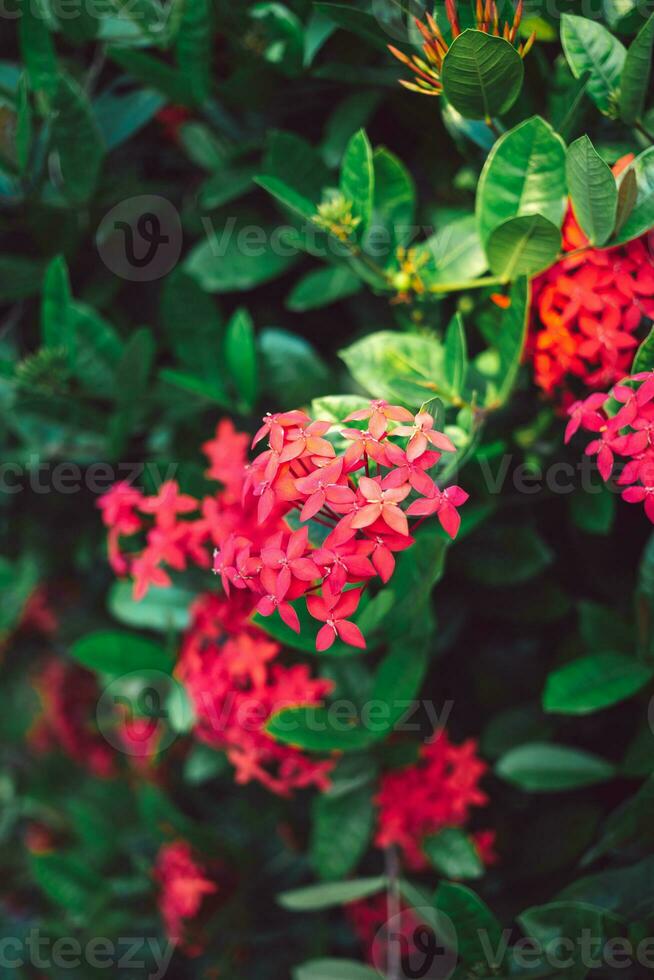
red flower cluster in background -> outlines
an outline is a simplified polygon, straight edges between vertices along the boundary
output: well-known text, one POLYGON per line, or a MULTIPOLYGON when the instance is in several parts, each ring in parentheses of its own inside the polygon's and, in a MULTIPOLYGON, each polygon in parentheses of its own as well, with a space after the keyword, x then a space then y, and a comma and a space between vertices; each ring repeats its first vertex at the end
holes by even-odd
MULTIPOLYGON (((563 227, 563 250, 572 254, 554 265, 534 280, 529 356, 533 360, 536 384, 548 395, 557 397, 567 407, 574 398, 575 381, 587 390, 605 390, 628 372, 638 340, 635 335, 644 317, 654 320, 654 253, 647 235, 621 246, 607 249, 590 249, 570 206, 563 227)), ((614 169, 616 177, 634 158, 629 155, 617 163, 614 169)))
POLYGON ((334 763, 313 759, 294 748, 277 743, 265 732, 265 725, 271 714, 289 706, 318 704, 332 690, 332 682, 313 678, 305 665, 287 667, 277 662, 280 647, 247 621, 252 607, 247 595, 238 594, 230 600, 214 595, 201 596, 194 605, 192 625, 185 636, 176 674, 185 687, 193 703, 197 719, 195 730, 196 737, 215 748, 223 749, 236 771, 236 782, 243 784, 255 779, 279 795, 289 795, 293 790, 312 785, 324 790, 328 785, 328 774, 334 763))
MULTIPOLYGON (((487 770, 487 765, 478 757, 476 741, 470 739, 457 746, 452 743, 443 730, 432 742, 422 746, 418 763, 386 773, 383 777, 376 801, 379 808, 378 827, 375 842, 379 847, 400 846, 409 867, 419 871, 428 865, 422 849, 423 839, 447 827, 463 828, 470 818, 472 808, 486 806, 488 797, 478 784, 487 770)), ((472 837, 485 864, 493 863, 495 856, 493 851, 494 835, 493 831, 484 831, 472 837)))
POLYGON ((168 937, 171 941, 182 948, 188 956, 198 955, 202 952, 203 942, 197 929, 190 930, 195 933, 192 937, 189 928, 192 920, 196 920, 207 897, 218 892, 218 886, 193 853, 191 847, 186 841, 179 840, 162 846, 158 854, 154 871, 154 877, 160 888, 159 899, 159 907, 168 937))
POLYGON ((644 503, 645 514, 654 524, 654 372, 642 372, 627 377, 609 393, 595 393, 584 400, 574 403, 569 410, 570 420, 567 425, 565 437, 567 443, 580 428, 592 433, 594 437, 585 450, 587 455, 596 455, 598 468, 603 479, 607 482, 614 472, 617 456, 625 461, 616 483, 624 488, 621 498, 630 503, 644 503))

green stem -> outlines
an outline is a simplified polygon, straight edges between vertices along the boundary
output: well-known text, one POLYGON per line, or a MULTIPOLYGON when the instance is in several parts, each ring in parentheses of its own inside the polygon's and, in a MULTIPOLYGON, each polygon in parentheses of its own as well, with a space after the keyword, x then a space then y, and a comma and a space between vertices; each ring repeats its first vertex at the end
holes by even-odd
POLYGON ((493 276, 487 276, 472 280, 446 283, 433 285, 428 288, 428 292, 436 294, 453 292, 486 287, 487 286, 502 285, 506 285, 506 280, 501 277, 493 276))
POLYGON ((633 124, 636 129, 647 139, 654 144, 654 137, 645 127, 640 119, 638 119, 633 124))

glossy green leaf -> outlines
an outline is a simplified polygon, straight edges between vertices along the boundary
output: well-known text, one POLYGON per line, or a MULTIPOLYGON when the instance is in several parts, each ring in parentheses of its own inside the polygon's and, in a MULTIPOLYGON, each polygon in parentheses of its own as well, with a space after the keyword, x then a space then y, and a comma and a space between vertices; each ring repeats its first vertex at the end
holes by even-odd
POLYGON ((465 886, 443 881, 438 887, 434 901, 436 909, 446 914, 454 926, 459 956, 467 964, 471 966, 478 964, 488 966, 488 949, 497 950, 501 949, 501 926, 489 908, 475 892, 465 886))
POLYGON ((564 714, 583 715, 608 707, 632 696, 644 687, 654 675, 653 671, 632 658, 613 653, 597 653, 574 661, 548 675, 543 701, 545 711, 564 714))
MULTIPOLYGON (((654 146, 641 153, 631 165, 630 169, 634 172, 637 183, 637 194, 636 201, 631 212, 624 222, 620 230, 612 244, 624 243, 644 234, 654 226, 654 146)), ((626 172, 622 179, 622 184, 626 178, 626 172)))
POLYGON ((325 793, 320 794, 314 799, 312 829, 309 854, 313 868, 322 880, 336 880, 352 872, 363 855, 369 842, 374 824, 374 812, 370 786, 366 785, 350 792, 333 797, 325 793), (333 845, 338 839, 338 847, 333 845))
POLYGON ((287 245, 282 245, 278 227, 270 224, 249 224, 244 221, 231 220, 221 229, 211 229, 207 237, 192 249, 184 265, 184 269, 206 292, 217 293, 237 291, 246 291, 277 278, 287 271, 297 260, 297 253, 287 245))
POLYGON ((638 184, 634 169, 629 168, 618 182, 618 196, 614 234, 618 238, 624 225, 630 216, 636 204, 638 196, 638 184))
POLYGON ((423 255, 427 255, 427 261, 421 267, 421 277, 427 287, 438 287, 440 291, 445 291, 450 283, 454 288, 459 282, 473 280, 487 269, 487 262, 478 231, 474 215, 465 215, 441 227, 423 243, 415 247, 419 262, 423 255))
POLYGON ((72 350, 74 343, 74 315, 71 308, 72 298, 67 264, 63 256, 56 256, 47 267, 44 284, 41 312, 41 335, 43 345, 49 347, 61 347, 67 350, 72 350))
POLYGON ((300 404, 304 404, 319 392, 329 390, 331 374, 326 364, 308 341, 294 333, 270 327, 263 330, 258 335, 261 369, 259 373, 262 389, 284 409, 292 409, 300 404))
POLYGON ((374 240, 383 233, 388 234, 388 242, 383 242, 388 256, 393 257, 398 246, 403 246, 412 239, 414 231, 416 200, 416 191, 413 179, 402 162, 393 154, 384 147, 375 150, 373 157, 374 173, 374 209, 373 222, 374 240))
POLYGON ((481 241, 487 241, 492 231, 506 219, 537 212, 557 226, 561 224, 566 202, 565 146, 560 136, 540 116, 534 116, 503 135, 495 144, 484 165, 477 189, 476 212, 481 241))
POLYGON ((471 119, 485 119, 500 115, 508 111, 517 99, 523 83, 524 69, 522 60, 516 49, 506 40, 479 31, 467 29, 455 39, 444 58, 441 76, 445 95, 453 107, 465 117, 471 119))
POLYGON ((603 113, 610 114, 615 112, 620 82, 626 55, 626 50, 619 40, 598 21, 571 14, 563 13, 561 20, 561 40, 565 54, 571 69, 576 78, 580 78, 585 72, 590 72, 587 91, 589 96, 603 113))
POLYGON ((613 777, 616 769, 611 763, 595 755, 579 749, 551 743, 531 743, 516 747, 504 755, 496 765, 496 773, 509 782, 528 792, 555 792, 575 789, 607 781, 613 777))
POLYGON ((209 0, 184 0, 183 11, 176 42, 176 56, 179 69, 186 81, 193 99, 200 104, 208 98, 211 88, 211 54, 212 50, 211 19, 209 0))
POLYGON ((256 344, 254 325, 248 311, 242 308, 235 312, 227 326, 225 334, 225 360, 229 375, 245 408, 249 410, 253 407, 256 398, 258 385, 258 374, 256 344))
POLYGON ((628 48, 620 80, 620 92, 619 101, 620 115, 623 121, 628 124, 633 124, 642 114, 649 89, 652 65, 652 51, 654 44, 654 14, 650 14, 649 18, 640 30, 628 48))
POLYGON ((347 145, 341 167, 340 188, 347 200, 352 202, 352 209, 354 216, 360 218, 364 229, 369 225, 372 214, 375 189, 375 175, 372 148, 364 130, 359 130, 351 139, 347 145))
POLYGON ((637 350, 630 373, 636 373, 654 370, 654 328, 652 328, 637 350))
POLYGON ((599 487, 593 487, 593 492, 588 492, 579 487, 570 497, 570 513, 575 526, 585 533, 596 535, 608 535, 613 527, 617 508, 616 494, 603 485, 599 487))
POLYGON ((457 313, 448 326, 445 337, 444 350, 444 373, 453 393, 460 396, 463 390, 467 367, 467 346, 465 332, 461 315, 457 313))
POLYGON ((475 879, 483 876, 484 868, 479 853, 474 843, 468 835, 460 829, 448 826, 435 835, 427 837, 423 843, 423 849, 430 862, 437 872, 447 878, 454 879, 475 879))
POLYGON ((561 233, 553 223, 539 214, 532 214, 508 219, 494 229, 490 234, 486 248, 489 264, 492 271, 505 280, 509 281, 525 275, 532 276, 546 268, 555 261, 561 246, 561 233))
POLYGON ((175 586, 167 588, 151 587, 145 597, 141 601, 134 600, 132 593, 132 584, 124 581, 114 583, 108 596, 108 608, 112 615, 123 624, 133 627, 165 632, 172 630, 181 630, 187 627, 190 617, 189 608, 195 593, 175 586))
POLYGON ((281 893, 278 897, 278 902, 283 908, 293 911, 316 911, 340 906, 375 894, 383 890, 386 886, 387 879, 381 876, 377 877, 362 878, 344 882, 319 884, 281 893))
POLYGON ((92 112, 88 98, 77 82, 70 77, 62 75, 52 101, 53 115, 52 130, 52 143, 58 155, 64 193, 71 202, 78 204, 85 203, 94 191, 99 177, 105 151, 101 134, 92 112))
POLYGON ((152 670, 170 671, 174 664, 174 659, 168 651, 158 643, 132 633, 115 631, 98 631, 86 635, 75 642, 70 649, 71 656, 84 666, 96 671, 114 674, 123 674, 131 671, 152 670))
POLYGON ((582 229, 591 243, 598 246, 605 245, 612 233, 616 222, 618 191, 615 179, 609 167, 600 157, 588 136, 585 134, 568 147, 566 170, 570 194, 575 215, 582 229))
POLYGON ((18 36, 21 54, 30 82, 31 89, 49 99, 56 94, 60 81, 54 42, 48 26, 48 20, 42 0, 21 0, 18 22, 18 36))
POLYGON ((310 272, 296 283, 286 301, 287 308, 294 312, 302 312, 325 307, 355 294, 361 290, 362 282, 351 270, 343 266, 337 266, 318 269, 310 272))
POLYGON ((306 962, 294 970, 292 980, 380 980, 378 971, 357 961, 341 959, 320 959, 306 962))
POLYGON ((355 380, 375 398, 383 398, 390 401, 410 402, 412 406, 418 407, 429 398, 442 393, 444 386, 442 380, 440 390, 437 381, 442 378, 444 358, 442 346, 436 338, 417 334, 383 331, 369 334, 339 353, 355 380))

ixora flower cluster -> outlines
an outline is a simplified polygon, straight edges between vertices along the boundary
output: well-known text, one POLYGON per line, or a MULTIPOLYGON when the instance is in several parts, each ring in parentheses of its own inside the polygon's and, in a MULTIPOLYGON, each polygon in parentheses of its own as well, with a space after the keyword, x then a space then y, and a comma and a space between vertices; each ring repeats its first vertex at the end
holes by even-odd
POLYGON ((617 480, 618 485, 625 488, 621 496, 627 503, 643 503, 647 517, 654 523, 654 371, 635 373, 626 378, 608 393, 594 393, 584 400, 574 403, 569 410, 570 419, 564 436, 567 443, 580 428, 590 432, 594 437, 585 450, 587 455, 596 455, 599 472, 606 482, 614 472, 616 456, 625 461, 617 480))
MULTIPOLYGON (((473 808, 486 806, 488 798, 479 783, 489 767, 478 757, 476 740, 470 739, 457 746, 449 740, 446 731, 441 731, 433 741, 422 746, 417 763, 387 773, 383 776, 376 802, 379 808, 378 825, 375 842, 380 848, 395 845, 401 848, 407 865, 414 870, 421 870, 428 866, 422 847, 425 838, 447 827, 463 828, 468 823, 473 808)), ((484 830, 471 835, 481 858, 486 864, 491 864, 496 860, 493 848, 495 837, 494 832, 484 830)))
POLYGON ((252 445, 256 445, 267 436, 269 445, 250 465, 243 490, 258 501, 258 525, 263 526, 275 512, 288 517, 295 512, 300 528, 277 531, 258 544, 239 528, 215 554, 214 571, 220 574, 227 596, 232 588, 254 593, 257 613, 265 617, 277 612, 293 631, 300 632, 300 620, 292 602, 304 596, 309 614, 323 624, 317 632, 316 649, 327 650, 337 638, 349 645, 365 648, 365 638, 350 617, 356 612, 364 588, 376 575, 386 584, 396 568, 393 554, 412 545, 408 518, 436 515, 446 533, 455 538, 460 524, 458 509, 469 497, 458 485, 440 490, 429 474, 444 451, 455 452, 455 446, 445 434, 434 428, 434 418, 424 410, 413 416, 407 409, 379 400, 345 418, 344 423, 365 422, 367 428, 344 427, 339 433, 348 446, 340 455, 325 437, 333 423, 312 419, 301 410, 267 416, 252 445), (312 522, 330 531, 319 547, 312 546, 307 523, 312 522), (414 491, 417 497, 405 507, 401 506, 414 491))
MULTIPOLYGON (((558 397, 566 407, 573 401, 575 383, 589 390, 605 390, 628 373, 638 341, 636 333, 644 318, 654 319, 654 253, 647 235, 621 246, 608 249, 590 248, 570 206, 563 227, 563 249, 571 254, 537 277, 533 285, 532 318, 529 353, 534 365, 536 383, 549 397, 558 397)), ((626 156, 613 167, 616 176, 629 165, 634 156, 626 156)))
POLYGON ((209 896, 215 896, 220 887, 194 853, 189 843, 181 839, 162 845, 157 856, 153 877, 159 888, 159 908, 169 940, 184 950, 189 957, 199 955, 204 949, 204 940, 197 923, 209 896))

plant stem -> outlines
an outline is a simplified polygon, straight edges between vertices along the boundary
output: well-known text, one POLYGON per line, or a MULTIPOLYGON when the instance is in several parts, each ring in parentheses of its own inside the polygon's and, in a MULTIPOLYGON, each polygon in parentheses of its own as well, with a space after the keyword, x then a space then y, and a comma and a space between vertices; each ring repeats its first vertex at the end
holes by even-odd
POLYGON ((634 127, 647 139, 654 144, 654 136, 646 128, 640 119, 634 122, 634 127))
POLYGON ((438 294, 486 287, 496 285, 506 285, 506 280, 501 277, 493 276, 486 276, 474 280, 462 281, 439 284, 428 287, 428 292, 438 294))
MULTIPOLYGON (((396 847, 392 845, 385 849, 385 855, 386 873, 388 881, 387 906, 388 914, 387 931, 390 925, 391 934, 399 932, 399 923, 393 921, 401 914, 399 884, 400 870, 399 859, 396 847)), ((391 936, 387 935, 387 959, 386 968, 387 980, 401 980, 402 973, 401 968, 401 944, 391 936)))

